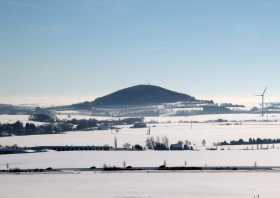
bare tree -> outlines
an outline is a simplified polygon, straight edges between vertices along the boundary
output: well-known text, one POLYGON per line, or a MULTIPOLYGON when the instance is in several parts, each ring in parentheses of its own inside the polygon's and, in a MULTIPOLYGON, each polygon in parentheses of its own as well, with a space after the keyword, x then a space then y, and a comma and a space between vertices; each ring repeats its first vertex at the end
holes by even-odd
POLYGON ((202 141, 202 146, 205 147, 206 145, 206 140, 204 138, 202 141))

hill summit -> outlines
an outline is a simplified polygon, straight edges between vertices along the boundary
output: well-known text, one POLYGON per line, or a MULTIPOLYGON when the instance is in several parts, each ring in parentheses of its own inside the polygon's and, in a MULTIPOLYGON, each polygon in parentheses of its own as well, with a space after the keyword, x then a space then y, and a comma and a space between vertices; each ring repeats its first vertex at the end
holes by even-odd
POLYGON ((73 106, 86 109, 92 107, 118 107, 133 106, 156 105, 164 103, 172 103, 182 101, 192 102, 197 100, 193 97, 186 94, 180 93, 163 88, 158 86, 148 85, 138 85, 119 90, 110 94, 98 98, 92 102, 81 103, 73 105, 73 106))

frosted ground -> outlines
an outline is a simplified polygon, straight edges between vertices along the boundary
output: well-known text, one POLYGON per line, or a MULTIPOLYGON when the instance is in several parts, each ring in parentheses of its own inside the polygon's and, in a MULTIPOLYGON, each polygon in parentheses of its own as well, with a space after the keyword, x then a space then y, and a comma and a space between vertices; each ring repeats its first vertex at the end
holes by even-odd
POLYGON ((184 173, 91 173, 69 174, 54 174, 42 175, 38 174, 32 175, 0 175, 0 187, 1 185, 0 197, 7 198, 13 198, 17 197, 26 198, 48 198, 59 197, 76 198, 78 197, 89 198, 95 197, 102 198, 187 198, 253 198, 254 195, 259 194, 261 198, 277 198, 280 192, 279 173, 263 172, 255 172, 249 173, 243 172, 233 173, 229 172, 225 173, 211 173, 205 172, 201 173, 190 173, 186 172, 184 173))
POLYGON ((25 123, 29 122, 30 123, 34 123, 36 125, 40 125, 45 124, 41 122, 37 122, 31 121, 29 119, 29 115, 7 115, 3 114, 1 115, 0 116, 0 123, 13 123, 17 121, 20 121, 25 124, 25 123))
MULTIPOLYGON (((117 138, 119 147, 126 143, 145 145, 146 138, 151 136, 158 137, 168 136, 170 143, 174 143, 180 140, 189 140, 201 151, 189 151, 171 152, 155 151, 133 152, 96 152, 92 151, 72 152, 52 152, 18 155, 10 155, 0 156, 3 167, 7 163, 14 164, 19 167, 40 167, 45 168, 49 166, 56 167, 88 167, 93 165, 100 166, 104 164, 121 165, 124 160, 134 166, 148 166, 152 165, 159 166, 165 159, 171 165, 183 165, 185 160, 190 165, 253 165, 255 161, 260 165, 280 165, 279 150, 280 145, 276 145, 274 149, 265 150, 243 151, 248 146, 234 146, 229 148, 225 146, 223 151, 206 151, 201 145, 202 140, 205 139, 207 143, 207 147, 211 147, 214 142, 241 138, 246 139, 251 137, 270 138, 280 138, 280 115, 269 115, 267 119, 275 122, 261 122, 262 118, 257 114, 229 114, 225 115, 205 115, 186 117, 149 117, 144 119, 147 121, 157 121, 157 124, 149 124, 151 127, 151 135, 147 135, 147 129, 132 129, 125 125, 118 133, 114 130, 96 131, 82 131, 68 132, 64 134, 44 135, 19 136, 5 137, 0 138, 0 145, 11 145, 16 144, 22 146, 51 145, 103 145, 107 144, 113 146, 115 137, 117 138), (184 121, 201 121, 216 120, 218 119, 226 119, 232 121, 237 121, 243 124, 234 125, 236 124, 226 125, 218 122, 196 123, 184 123, 184 121)), ((16 115, 15 119, 20 118, 16 115)), ((89 115, 90 118, 95 118, 89 115)))
MULTIPOLYGON (((138 166, 160 166, 165 159, 168 166, 183 166, 186 161, 188 166, 238 166, 251 166, 256 164, 260 166, 280 166, 280 161, 278 144, 275 149, 263 150, 242 150, 238 147, 233 147, 229 150, 208 151, 201 148, 201 140, 206 138, 207 146, 212 146, 213 142, 233 139, 255 137, 280 138, 280 128, 279 115, 270 115, 266 118, 278 122, 261 122, 260 115, 240 114, 233 115, 206 115, 187 117, 153 117, 145 118, 147 122, 155 121, 160 123, 151 124, 151 136, 158 137, 167 136, 173 142, 180 140, 191 140, 201 151, 144 151, 138 152, 116 151, 95 151, 49 152, 26 154, 4 155, 0 156, 0 169, 5 169, 7 162, 11 168, 46 168, 87 167, 94 166, 101 167, 105 164, 119 166, 125 161, 127 165, 138 166), (217 122, 203 123, 183 123, 187 121, 197 121, 202 122, 210 120, 215 120, 220 118, 243 123, 239 125, 225 125, 217 122)), ((154 173, 139 172, 133 173, 92 173, 40 174, 0 175, 0 197, 11 198, 19 197, 26 198, 40 197, 44 198, 63 197, 74 198, 78 197, 125 198, 165 198, 170 197, 181 198, 185 197, 192 198, 252 198, 258 194, 262 197, 273 198, 280 194, 280 172, 264 172, 257 171, 253 172, 188 172, 154 173)), ((112 145, 116 136, 120 146, 126 142, 144 144, 147 137, 147 129, 131 129, 125 125, 118 133, 114 130, 102 131, 70 132, 64 134, 50 135, 17 136, 0 138, 0 145, 6 145, 17 144, 22 146, 43 145, 100 145, 107 144, 112 145)), ((0 116, 1 122, 13 122, 19 120, 27 122, 28 116, 0 116)), ((96 118, 88 115, 72 115, 72 118, 96 118)), ((61 115, 64 120, 69 118, 65 115, 61 115)))
MULTIPOLYGON (((207 141, 207 146, 211 146, 215 142, 242 138, 247 139, 251 137, 270 138, 280 138, 280 115, 269 115, 268 119, 274 122, 262 122, 261 117, 257 114, 235 114, 231 115, 206 115, 186 117, 149 117, 144 119, 149 122, 155 121, 160 123, 148 125, 151 126, 151 135, 149 136, 160 137, 167 136, 172 144, 180 140, 189 140, 198 147, 200 146, 203 139, 207 141), (187 121, 199 121, 199 122, 219 119, 219 118, 238 122, 229 122, 231 125, 226 125, 222 123, 215 122, 199 123, 183 123, 187 121)), ((117 132, 116 130, 82 131, 68 132, 64 134, 46 135, 16 136, 0 138, 0 145, 11 145, 16 144, 22 146, 51 145, 113 145, 115 136, 118 140, 118 145, 121 146, 125 143, 145 145, 145 142, 148 136, 146 128, 140 129, 131 129, 130 126, 122 126, 122 129, 117 132)))
POLYGON ((268 150, 248 151, 232 150, 226 151, 136 151, 132 152, 126 151, 87 151, 49 152, 26 154, 0 155, 0 169, 5 169, 8 162, 10 168, 46 168, 50 167, 57 168, 88 168, 93 166, 102 167, 106 164, 108 166, 117 166, 122 167, 125 160, 127 166, 128 165, 135 167, 140 166, 152 166, 156 167, 161 166, 165 160, 168 166, 184 166, 185 162, 186 162, 188 166, 254 166, 256 162, 258 166, 280 166, 279 150, 268 150))

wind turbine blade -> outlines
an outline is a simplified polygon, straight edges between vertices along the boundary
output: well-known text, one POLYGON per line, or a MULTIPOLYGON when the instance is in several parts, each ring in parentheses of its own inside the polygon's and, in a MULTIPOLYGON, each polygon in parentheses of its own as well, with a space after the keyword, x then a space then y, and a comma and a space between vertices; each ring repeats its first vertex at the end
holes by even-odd
POLYGON ((266 95, 265 94, 267 90, 267 87, 266 87, 263 92, 262 95, 266 95))

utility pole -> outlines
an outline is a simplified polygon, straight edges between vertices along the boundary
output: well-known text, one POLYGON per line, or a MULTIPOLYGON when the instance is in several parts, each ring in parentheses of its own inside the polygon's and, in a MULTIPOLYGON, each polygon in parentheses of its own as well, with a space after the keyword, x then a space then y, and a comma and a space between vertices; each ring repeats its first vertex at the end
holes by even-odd
POLYGON ((116 150, 118 147, 117 137, 115 135, 114 140, 114 146, 116 150))

